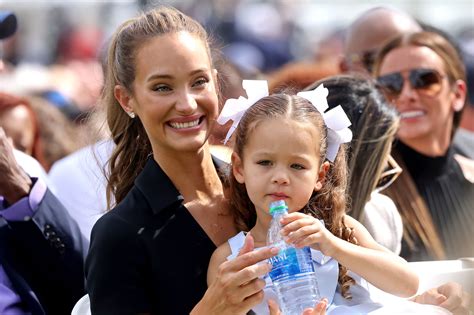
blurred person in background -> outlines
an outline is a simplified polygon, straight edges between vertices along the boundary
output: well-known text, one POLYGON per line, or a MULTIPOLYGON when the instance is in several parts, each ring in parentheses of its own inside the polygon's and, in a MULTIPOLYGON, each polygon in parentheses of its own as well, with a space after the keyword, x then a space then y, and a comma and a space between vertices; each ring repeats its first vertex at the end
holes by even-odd
POLYGON ((44 161, 43 165, 48 172, 54 162, 68 155, 86 145, 88 142, 86 131, 81 129, 64 115, 58 108, 42 97, 34 96, 28 96, 31 106, 35 112, 39 127, 39 134, 42 145, 42 153, 44 161))
POLYGON ((100 57, 99 55, 103 42, 103 34, 102 30, 95 26, 83 24, 66 27, 59 35, 56 52, 56 63, 53 68, 58 71, 56 84, 59 88, 74 104, 82 112, 86 112, 94 108, 100 95, 103 84, 103 72, 99 61, 100 57), (63 74, 72 76, 71 80, 67 86, 62 82, 61 67, 66 73, 63 74))
POLYGON ((318 62, 295 62, 289 63, 274 71, 266 75, 267 79, 269 82, 269 93, 275 93, 287 89, 293 89, 296 91, 300 91, 317 80, 337 74, 333 66, 323 61, 318 62))
POLYGON ((43 151, 42 142, 40 136, 40 129, 37 115, 33 109, 29 101, 25 98, 2 92, 0 92, 0 125, 4 130, 7 136, 12 139, 14 147, 18 150, 30 155, 40 162, 45 168, 46 164, 43 151))
POLYGON ((13 36, 16 31, 17 27, 17 17, 11 11, 0 10, 0 46, 1 44, 0 51, 0 73, 6 70, 6 65, 4 61, 3 54, 3 50, 4 42, 13 36))
POLYGON ((401 217, 392 201, 387 197, 379 193, 396 179, 400 171, 393 164, 389 163, 391 146, 399 126, 399 113, 387 103, 384 97, 377 89, 374 82, 369 78, 358 75, 339 75, 320 80, 305 88, 311 90, 322 84, 330 91, 327 98, 329 109, 341 105, 351 121, 350 129, 354 134, 348 150, 348 162, 349 174, 348 187, 349 203, 348 210, 349 214, 365 226, 377 242, 397 254, 400 254, 403 229, 401 217))
MULTIPOLYGON (((348 27, 345 39, 344 50, 344 56, 340 64, 340 68, 342 72, 354 72, 369 76, 373 68, 377 52, 383 45, 387 41, 406 32, 416 32, 421 30, 421 25, 409 15, 402 11, 385 7, 377 7, 367 11, 362 14, 348 27)), ((461 308, 461 314, 465 313, 469 300, 467 293, 460 290, 451 296, 452 291, 448 288, 453 287, 460 288, 459 284, 450 282, 430 290, 440 296, 450 296, 449 299, 451 305, 450 309, 461 308)), ((372 199, 369 201, 375 209, 380 207, 397 208, 392 200, 384 197, 385 201, 379 205, 377 199, 372 199)), ((376 219, 372 216, 366 216, 367 220, 362 220, 369 229, 371 225, 378 224, 376 219)), ((465 145, 461 142, 460 146, 465 147, 465 145)), ((379 213, 376 218, 381 218, 379 213)), ((405 238, 406 231, 403 234, 405 238)))
MULTIPOLYGON (((440 34, 450 41, 455 41, 444 32, 438 29, 428 25, 422 25, 411 16, 405 12, 389 7, 376 7, 366 11, 358 17, 355 21, 351 23, 347 30, 344 46, 344 55, 340 63, 340 69, 342 73, 351 72, 355 72, 368 75, 372 75, 373 66, 379 49, 388 41, 401 34, 421 31, 424 27, 436 29, 440 34)), ((470 158, 474 158, 474 152, 473 141, 474 133, 459 128, 457 133, 454 138, 454 147, 458 153, 470 158)))
POLYGON ((33 157, 40 162, 44 169, 48 172, 54 162, 78 149, 85 144, 86 140, 81 137, 75 125, 64 116, 61 111, 45 100, 39 97, 21 97, 6 93, 0 92, 0 125, 4 130, 8 137, 12 139, 15 148, 33 157))
POLYGON ((456 259, 460 257, 474 256, 474 245, 471 241, 474 222, 474 161, 456 154, 452 139, 459 124, 466 97, 465 69, 456 50, 447 39, 437 33, 427 32, 419 32, 399 36, 388 43, 381 49, 376 61, 374 69, 379 84, 388 98, 401 114, 401 124, 397 136, 399 140, 394 147, 393 155, 404 171, 396 182, 385 191, 394 200, 404 220, 405 227, 404 244, 401 254, 410 260, 456 259))
MULTIPOLYGON (((391 160, 390 151, 392 143, 398 129, 400 120, 398 112, 390 105, 371 79, 358 75, 344 75, 331 77, 315 82, 305 89, 310 90, 322 84, 330 91, 327 98, 329 109, 341 105, 351 121, 351 129, 353 133, 353 138, 349 146, 348 159, 349 174, 348 187, 348 193, 350 201, 350 210, 349 214, 364 224, 377 242, 396 253, 400 254, 403 231, 403 224, 399 213, 390 198, 379 193, 395 182, 401 171, 391 160)), ((410 300, 418 303, 438 305, 456 314, 467 314, 470 300, 469 294, 457 283, 449 282, 419 294, 410 300)))
POLYGON ((341 72, 356 72, 370 76, 372 71, 374 61, 378 51, 385 42, 398 35, 403 33, 421 31, 421 27, 416 20, 406 13, 393 8, 383 7, 375 7, 364 12, 347 28, 344 45, 344 55, 340 62, 340 68, 341 72))
MULTIPOLYGON (((45 172, 34 159, 12 148, 10 141, 0 126, 0 173, 2 177, 0 181, 0 314, 30 314, 34 315, 57 314, 66 314, 70 312, 74 304, 84 291, 83 260, 87 244, 81 236, 76 224, 57 200, 48 190, 41 174, 45 172)), ((0 40, 15 33, 17 22, 15 15, 10 12, 0 11, 0 40)))
POLYGON ((320 63, 325 64, 326 67, 332 68, 335 73, 340 73, 341 54, 342 56, 344 48, 345 29, 337 28, 319 40, 313 49, 312 58, 316 63, 320 63))

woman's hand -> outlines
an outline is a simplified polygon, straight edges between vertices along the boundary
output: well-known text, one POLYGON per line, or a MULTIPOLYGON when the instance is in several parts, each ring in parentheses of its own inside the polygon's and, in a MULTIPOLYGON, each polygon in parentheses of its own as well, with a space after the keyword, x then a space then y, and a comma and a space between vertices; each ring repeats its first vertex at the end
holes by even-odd
POLYGON ((206 292, 203 298, 193 310, 190 314, 246 314, 253 307, 258 304, 263 300, 264 294, 265 281, 259 278, 268 273, 271 269, 271 265, 266 262, 267 259, 276 255, 280 249, 276 248, 267 248, 254 250, 254 241, 250 233, 246 236, 244 244, 238 255, 235 259, 223 262, 219 267, 216 278, 206 292))
MULTIPOLYGON (((314 308, 308 308, 303 311, 302 315, 325 315, 326 313, 326 309, 328 302, 329 301, 325 298, 320 301, 318 301, 314 308)), ((280 312, 279 305, 273 300, 269 300, 268 303, 270 314, 271 315, 281 315, 281 310, 280 312)))
POLYGON ((324 224, 314 217, 299 212, 295 212, 287 215, 282 218, 281 222, 284 227, 282 230, 282 234, 288 243, 292 243, 294 246, 299 248, 309 246, 316 250, 320 250, 325 255, 332 256, 338 239, 330 231, 325 228, 324 224))
POLYGON ((428 290, 417 296, 412 299, 415 302, 422 304, 427 304, 436 305, 444 308, 456 315, 465 315, 469 314, 470 297, 468 293, 464 291, 461 285, 457 283, 453 282, 448 282, 438 287, 428 290))

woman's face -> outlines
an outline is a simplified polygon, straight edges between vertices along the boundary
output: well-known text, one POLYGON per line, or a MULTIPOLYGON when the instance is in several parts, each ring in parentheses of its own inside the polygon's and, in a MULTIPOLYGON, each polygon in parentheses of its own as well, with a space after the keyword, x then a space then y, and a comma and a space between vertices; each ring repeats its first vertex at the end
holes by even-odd
MULTIPOLYGON (((401 121, 398 136, 401 140, 410 142, 430 139, 445 140, 449 142, 450 137, 453 126, 453 117, 455 110, 455 106, 456 94, 452 85, 448 80, 443 60, 434 51, 427 47, 415 46, 403 46, 392 50, 383 59, 378 77, 395 73, 401 73, 403 80, 403 86, 399 94, 391 98, 391 100, 401 114, 401 121), (439 85, 432 85, 427 89, 414 88, 407 78, 411 75, 413 77, 422 72, 414 69, 424 69, 420 71, 435 70, 439 75, 439 85)), ((431 79, 435 81, 435 75, 431 79)))
POLYGON ((5 134, 13 140, 13 144, 16 149, 25 153, 31 155, 33 151, 34 142, 35 126, 28 108, 24 105, 20 105, 6 109, 0 113, 0 126, 5 130, 5 134))
POLYGON ((168 150, 181 152, 186 151, 195 151, 202 147, 208 137, 218 115, 218 99, 216 89, 216 70, 211 67, 210 59, 206 47, 201 39, 186 32, 181 32, 156 37, 148 41, 139 49, 135 58, 136 62, 136 75, 132 95, 128 103, 133 111, 137 114, 143 124, 151 143, 155 154, 168 150))

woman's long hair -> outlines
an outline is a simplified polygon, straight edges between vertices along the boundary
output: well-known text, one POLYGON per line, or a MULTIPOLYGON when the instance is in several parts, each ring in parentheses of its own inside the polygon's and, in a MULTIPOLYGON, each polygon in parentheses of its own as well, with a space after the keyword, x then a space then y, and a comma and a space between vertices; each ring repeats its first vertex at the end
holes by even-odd
POLYGON ((348 171, 349 175, 348 186, 348 197, 350 206, 348 212, 351 216, 360 221, 363 217, 364 206, 371 199, 371 194, 375 189, 388 157, 392 143, 398 129, 400 120, 398 112, 386 102, 385 97, 378 90, 373 80, 357 75, 339 75, 318 81, 305 89, 310 90, 322 84, 330 91, 327 100, 330 109, 340 105, 348 116, 351 122, 350 130, 354 134, 348 150, 348 171))

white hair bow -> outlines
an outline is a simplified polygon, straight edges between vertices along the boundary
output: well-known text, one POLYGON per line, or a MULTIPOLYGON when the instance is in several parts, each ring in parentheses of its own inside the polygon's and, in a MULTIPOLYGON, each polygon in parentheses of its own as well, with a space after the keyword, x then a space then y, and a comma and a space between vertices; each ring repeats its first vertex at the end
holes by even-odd
POLYGON ((328 128, 327 142, 328 144, 326 157, 329 161, 333 162, 338 152, 340 145, 352 141, 352 132, 348 127, 352 124, 341 106, 339 105, 325 113, 328 107, 327 99, 328 93, 328 89, 321 84, 316 89, 309 91, 303 91, 296 94, 310 101, 321 114, 325 123, 328 128))
POLYGON ((264 97, 269 95, 268 88, 268 84, 266 80, 243 80, 242 84, 243 88, 246 92, 248 99, 241 96, 237 99, 228 99, 225 103, 223 108, 217 120, 218 123, 222 125, 226 124, 229 120, 233 121, 232 125, 227 133, 224 143, 225 145, 237 127, 242 117, 246 110, 260 99, 264 97))

